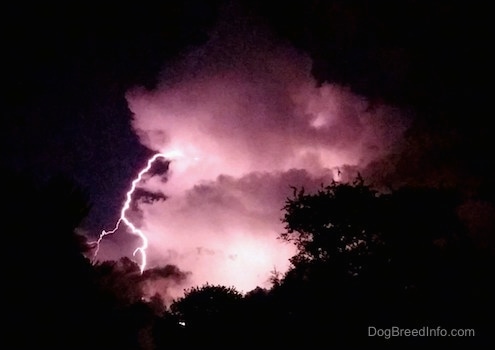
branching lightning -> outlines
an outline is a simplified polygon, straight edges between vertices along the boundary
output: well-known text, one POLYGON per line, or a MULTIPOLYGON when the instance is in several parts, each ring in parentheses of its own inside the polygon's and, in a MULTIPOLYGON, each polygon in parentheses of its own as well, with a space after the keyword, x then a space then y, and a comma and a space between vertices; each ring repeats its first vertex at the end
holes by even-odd
POLYGON ((103 229, 97 241, 95 242, 96 246, 94 257, 95 259, 98 254, 101 241, 106 236, 115 233, 119 228, 121 223, 124 223, 130 230, 134 234, 140 237, 141 241, 141 245, 134 250, 133 255, 134 257, 139 252, 141 259, 139 266, 142 274, 145 268, 146 268, 147 260, 146 250, 148 246, 148 239, 141 229, 138 228, 127 218, 126 213, 130 207, 133 193, 145 174, 149 171, 156 160, 162 158, 166 160, 174 157, 175 153, 171 154, 157 153, 148 160, 146 167, 141 170, 136 178, 132 182, 131 187, 126 194, 126 199, 120 213, 120 217, 113 229, 108 231, 104 230, 103 229))

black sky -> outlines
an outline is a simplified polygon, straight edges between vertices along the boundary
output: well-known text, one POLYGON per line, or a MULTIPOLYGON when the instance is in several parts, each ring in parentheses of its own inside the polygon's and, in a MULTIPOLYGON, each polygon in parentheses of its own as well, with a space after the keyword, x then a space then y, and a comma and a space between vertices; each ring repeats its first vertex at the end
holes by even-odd
MULTIPOLYGON (((107 225, 117 217, 122 199, 132 177, 152 152, 141 145, 130 127, 130 115, 125 98, 126 91, 135 85, 154 86, 164 65, 179 58, 189 48, 203 43, 208 37, 208 30, 212 28, 227 1, 176 0, 153 5, 119 3, 112 6, 80 5, 8 4, 1 10, 3 99, 2 106, 2 160, 4 168, 11 171, 24 171, 42 179, 60 172, 72 175, 89 193, 94 207, 85 226, 92 230, 107 225)), ((409 146, 394 160, 396 167, 390 177, 414 183, 419 178, 435 177, 436 182, 469 187, 476 195, 493 203, 494 195, 492 146, 493 142, 488 71, 491 66, 489 55, 492 26, 487 9, 476 2, 420 1, 383 2, 379 1, 301 1, 287 2, 246 1, 243 6, 261 19, 282 38, 310 55, 313 61, 313 73, 318 81, 342 84, 378 103, 386 102, 414 112, 414 122, 407 135, 409 146)))
POLYGON ((6 168, 34 173, 43 178, 59 172, 72 176, 90 191, 94 209, 90 224, 93 229, 109 223, 108 216, 116 217, 122 200, 115 201, 108 198, 122 198, 137 169, 151 152, 140 145, 129 125, 130 116, 125 99, 125 91, 136 84, 152 86, 162 65, 186 46, 202 41, 206 27, 214 18, 213 7, 188 2, 178 1, 166 5, 146 6, 122 5, 104 8, 89 4, 81 5, 10 5, 3 12, 2 28, 4 49, 3 78, 5 93, 2 139, 6 168))

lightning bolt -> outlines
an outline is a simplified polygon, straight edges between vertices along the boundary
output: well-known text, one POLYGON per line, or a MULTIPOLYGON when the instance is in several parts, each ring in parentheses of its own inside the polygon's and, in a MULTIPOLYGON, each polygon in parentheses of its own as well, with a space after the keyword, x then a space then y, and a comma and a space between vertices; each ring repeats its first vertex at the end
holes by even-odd
POLYGON ((127 218, 126 213, 130 207, 132 199, 132 195, 145 174, 149 171, 156 160, 162 158, 166 160, 173 158, 178 155, 176 150, 168 153, 158 153, 154 155, 147 161, 147 165, 139 172, 137 176, 132 182, 131 187, 126 194, 126 199, 120 213, 120 217, 111 231, 102 230, 102 231, 97 241, 93 242, 96 246, 94 256, 94 260, 99 252, 101 240, 106 236, 115 233, 123 222, 130 230, 134 234, 140 237, 141 241, 141 245, 134 250, 133 255, 134 257, 139 252, 141 257, 141 261, 139 265, 142 274, 145 268, 146 268, 147 260, 146 250, 148 246, 148 239, 141 229, 138 228, 127 218))

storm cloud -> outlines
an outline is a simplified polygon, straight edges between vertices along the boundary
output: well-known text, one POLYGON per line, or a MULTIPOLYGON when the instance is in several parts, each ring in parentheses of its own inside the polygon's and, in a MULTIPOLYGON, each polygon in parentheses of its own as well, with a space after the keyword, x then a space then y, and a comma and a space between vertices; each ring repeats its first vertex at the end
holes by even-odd
POLYGON ((192 49, 163 70, 159 83, 153 90, 136 87, 127 92, 128 105, 133 114, 132 125, 142 144, 154 151, 172 155, 166 181, 149 181, 141 186, 149 191, 163 193, 167 200, 140 203, 137 209, 142 212, 141 227, 149 239, 149 263, 156 266, 166 261, 192 273, 190 277, 191 285, 207 282, 234 286, 244 291, 267 285, 271 270, 285 271, 289 266, 289 259, 295 252, 294 247, 277 239, 283 228, 281 220, 285 199, 292 194, 291 185, 313 189, 332 180, 340 181, 352 178, 360 170, 395 151, 400 145, 410 120, 397 109, 383 104, 370 103, 365 97, 354 94, 347 87, 329 84, 319 85, 311 73, 312 60, 308 56, 278 38, 254 18, 242 16, 235 20, 221 21, 210 34, 208 41, 200 47, 192 49))

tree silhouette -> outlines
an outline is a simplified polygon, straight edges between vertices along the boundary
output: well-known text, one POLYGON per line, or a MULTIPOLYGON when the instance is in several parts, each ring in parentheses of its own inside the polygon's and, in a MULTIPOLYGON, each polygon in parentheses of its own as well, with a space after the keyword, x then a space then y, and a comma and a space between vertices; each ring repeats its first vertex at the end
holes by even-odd
POLYGON ((455 191, 445 189, 403 188, 388 194, 378 194, 365 184, 362 178, 358 178, 351 184, 334 182, 311 195, 296 189, 293 197, 287 200, 284 219, 286 230, 280 237, 297 245, 299 252, 291 261, 293 266, 284 279, 272 292, 280 304, 280 312, 293 319, 292 328, 312 335, 311 339, 353 339, 355 345, 366 342, 366 326, 373 325, 388 327, 399 324, 416 327, 432 324, 454 327, 487 324, 488 316, 483 306, 493 305, 486 293, 484 278, 478 279, 479 273, 490 260, 478 255, 457 215, 456 209, 461 201, 455 191), (486 298, 481 304, 476 296, 482 295, 486 298), (313 320, 319 320, 317 325, 307 326, 313 320))
POLYGON ((239 301, 242 299, 242 295, 233 287, 227 287, 219 285, 210 285, 208 283, 200 287, 194 287, 185 291, 185 296, 174 302, 171 306, 171 310, 182 318, 188 327, 193 327, 197 324, 205 323, 201 325, 216 323, 216 322, 229 323, 233 320, 229 319, 235 316, 235 308, 239 305, 239 301))
MULTIPOLYGON (((317 347, 322 344, 353 348, 381 341, 367 337, 367 326, 385 327, 398 326, 416 328, 424 326, 451 328, 474 328, 478 334, 472 341, 478 345, 489 339, 493 328, 493 256, 479 250, 472 243, 456 211, 463 199, 454 190, 423 188, 401 188, 386 194, 378 194, 359 177, 352 183, 332 183, 313 194, 301 189, 294 189, 294 196, 286 200, 284 220, 286 230, 281 237, 299 247, 299 253, 291 259, 292 266, 283 277, 273 270, 271 290, 258 288, 243 295, 234 288, 209 284, 189 289, 167 309, 158 295, 145 302, 141 290, 142 282, 169 277, 178 282, 186 280, 188 273, 173 265, 153 268, 141 274, 137 265, 127 258, 92 265, 84 255, 88 248, 84 238, 75 233, 75 229, 89 209, 87 195, 70 179, 60 176, 38 185, 25 176, 10 175, 3 198, 5 205, 3 223, 14 229, 4 232, 3 303, 7 348, 48 348, 163 349, 172 347, 205 346, 227 347, 239 346, 317 347)), ((422 345, 429 339, 416 338, 401 341, 422 345)))
POLYGON ((3 264, 8 292, 4 299, 9 301, 4 315, 8 320, 9 327, 7 332, 15 346, 20 348, 65 346, 74 348, 88 346, 93 307, 96 297, 92 284, 92 266, 83 254, 87 247, 85 239, 74 231, 89 209, 86 195, 69 177, 57 176, 44 183, 37 183, 22 174, 10 174, 3 192, 6 205, 4 222, 12 228, 4 237, 4 257, 8 264, 3 264))
POLYGON ((2 297, 6 336, 2 340, 6 342, 5 348, 55 348, 78 349, 96 348, 117 349, 137 349, 139 333, 148 319, 139 318, 147 308, 134 300, 124 308, 118 309, 118 293, 109 293, 101 288, 101 269, 96 271, 84 254, 89 248, 84 237, 77 234, 75 230, 90 208, 87 195, 71 178, 60 175, 43 182, 36 182, 24 175, 5 172, 8 185, 3 190, 5 205, 3 221, 12 229, 4 233, 4 261, 2 265, 5 289, 2 297))
POLYGON ((241 329, 240 325, 242 305, 242 294, 238 292, 235 288, 218 285, 210 285, 208 283, 200 287, 196 287, 186 290, 185 296, 175 301, 171 306, 171 310, 180 320, 184 326, 188 335, 203 345, 208 344, 221 344, 225 341, 222 334, 229 333, 232 335, 238 333, 241 329))
POLYGON ((338 183, 334 182, 313 194, 306 194, 304 189, 294 191, 294 198, 289 198, 286 203, 284 220, 286 231, 280 235, 285 240, 295 243, 299 251, 298 255, 292 259, 293 263, 309 263, 313 261, 338 263, 344 257, 350 263, 347 267, 350 274, 358 274, 365 264, 359 262, 360 258, 368 254, 372 251, 371 247, 378 243, 381 232, 377 224, 379 207, 378 195, 369 186, 365 186, 362 178, 357 178, 353 184, 338 183), (348 256, 353 255, 352 261, 348 256))

